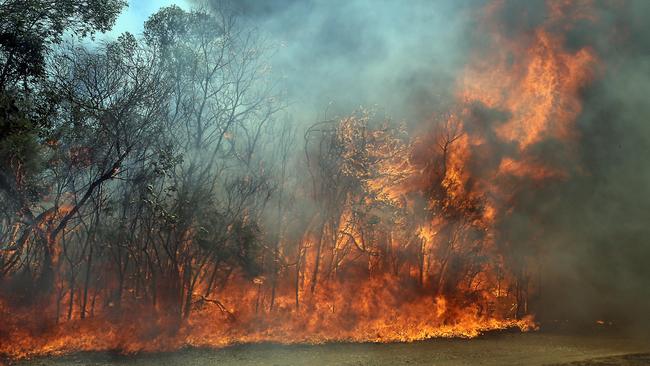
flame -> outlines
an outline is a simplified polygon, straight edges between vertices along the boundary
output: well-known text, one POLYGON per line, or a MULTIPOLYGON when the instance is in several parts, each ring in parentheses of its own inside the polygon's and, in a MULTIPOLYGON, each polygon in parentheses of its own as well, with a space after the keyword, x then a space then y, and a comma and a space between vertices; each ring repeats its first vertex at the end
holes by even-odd
MULTIPOLYGON (((220 288, 212 292, 206 290, 212 269, 203 269, 192 295, 192 313, 184 322, 170 315, 162 303, 150 308, 134 302, 123 304, 120 316, 116 318, 106 294, 97 294, 98 310, 91 319, 81 319, 77 311, 69 321, 44 326, 32 319, 32 313, 16 313, 13 306, 0 298, 0 312, 4 323, 0 332, 0 353, 13 358, 87 350, 119 349, 124 352, 173 350, 185 346, 218 347, 241 343, 408 342, 435 337, 475 337, 486 331, 516 327, 524 331, 537 328, 532 314, 519 312, 518 274, 508 266, 508 258, 499 245, 498 224, 511 213, 520 182, 538 182, 568 178, 571 173, 564 166, 543 160, 537 152, 539 145, 551 140, 572 152, 571 146, 579 139, 574 124, 581 111, 579 92, 592 78, 597 59, 591 49, 565 50, 563 35, 549 31, 559 24, 569 26, 574 19, 594 19, 585 3, 549 1, 549 18, 529 35, 505 35, 493 18, 505 4, 496 1, 484 9, 483 27, 489 35, 489 51, 482 49, 470 61, 457 82, 457 103, 447 115, 432 118, 432 127, 427 135, 409 139, 384 127, 371 128, 363 118, 350 117, 339 122, 335 133, 346 161, 367 162, 367 166, 343 165, 343 173, 359 178, 362 193, 348 194, 334 219, 318 228, 319 216, 315 217, 296 246, 282 246, 283 255, 294 259, 278 275, 272 311, 270 303, 272 276, 258 276, 252 280, 236 270, 215 273, 225 280, 220 288), (383 239, 371 241, 360 222, 383 239), (391 216, 375 206, 390 207, 391 216), (368 144, 363 150, 358 147, 359 138, 368 144), (365 211, 349 207, 373 207, 365 211)), ((53 313, 51 303, 40 312, 53 313)), ((58 303, 65 304, 71 300, 64 295, 58 303)))

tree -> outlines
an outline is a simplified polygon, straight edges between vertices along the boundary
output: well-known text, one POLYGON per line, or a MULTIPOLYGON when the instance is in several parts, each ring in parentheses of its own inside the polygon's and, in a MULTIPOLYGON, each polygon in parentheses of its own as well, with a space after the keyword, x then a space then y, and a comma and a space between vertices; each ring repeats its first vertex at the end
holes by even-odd
POLYGON ((51 47, 60 44, 66 32, 70 32, 74 35, 84 37, 100 32, 109 31, 123 7, 127 5, 125 0, 91 0, 87 1, 65 0, 5 0, 0 5, 0 17, 3 21, 0 27, 0 90, 5 91, 14 87, 21 81, 26 88, 28 83, 36 81, 45 75, 47 66, 47 56, 51 51, 51 47))
POLYGON ((18 219, 5 221, 2 226, 10 229, 9 248, 10 255, 0 261, 2 268, 0 276, 5 275, 20 262, 22 247, 29 237, 27 233, 32 229, 42 243, 47 242, 47 235, 37 225, 51 214, 48 210, 38 213, 33 212, 34 204, 38 203, 47 189, 42 180, 51 146, 53 130, 51 124, 57 117, 57 95, 49 91, 46 85, 49 68, 49 58, 53 53, 55 47, 61 43, 66 32, 83 37, 98 31, 105 31, 109 29, 126 2, 122 0, 94 1, 81 2, 68 0, 47 1, 35 0, 26 1, 16 0, 7 0, 0 3, 0 58, 0 199, 7 209, 8 216, 16 215, 18 219), (30 227, 27 231, 22 230, 25 226, 30 227))
POLYGON ((58 239, 72 220, 78 219, 97 191, 108 182, 120 178, 121 172, 154 154, 150 149, 150 145, 160 122, 169 90, 159 70, 148 66, 152 63, 154 55, 138 46, 132 36, 124 35, 117 41, 93 51, 80 48, 73 48, 59 53, 51 70, 51 78, 42 86, 59 92, 57 112, 48 131, 50 137, 43 154, 47 159, 46 169, 40 171, 40 183, 43 187, 35 208, 26 205, 23 223, 16 223, 21 232, 12 249, 18 254, 30 247, 39 254, 23 264, 40 270, 41 288, 46 295, 52 285, 54 268, 58 261, 58 239))

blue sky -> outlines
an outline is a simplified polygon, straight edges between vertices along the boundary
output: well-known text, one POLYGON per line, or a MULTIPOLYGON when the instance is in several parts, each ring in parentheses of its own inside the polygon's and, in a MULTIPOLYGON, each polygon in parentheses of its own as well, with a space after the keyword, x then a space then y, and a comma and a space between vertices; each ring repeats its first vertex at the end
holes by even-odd
POLYGON ((152 14, 162 7, 163 7, 175 4, 186 10, 190 8, 188 0, 128 0, 128 7, 124 9, 120 16, 118 18, 115 25, 111 31, 106 33, 105 37, 114 38, 127 31, 137 35, 141 33, 143 29, 143 24, 148 18, 152 14))

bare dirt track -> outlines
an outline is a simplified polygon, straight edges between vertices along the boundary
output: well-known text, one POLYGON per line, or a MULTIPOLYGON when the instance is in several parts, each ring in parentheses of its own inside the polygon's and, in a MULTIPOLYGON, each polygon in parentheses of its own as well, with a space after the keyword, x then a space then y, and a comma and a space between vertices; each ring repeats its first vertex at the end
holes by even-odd
POLYGON ((650 339, 594 332, 584 335, 553 334, 537 332, 524 334, 514 333, 493 334, 469 340, 461 339, 438 339, 420 342, 396 344, 351 344, 297 345, 289 346, 265 344, 236 346, 220 350, 200 349, 189 349, 171 353, 134 355, 128 356, 104 352, 98 353, 83 353, 59 357, 41 358, 19 362, 18 366, 52 366, 75 365, 99 366, 118 365, 141 366, 161 366, 184 365, 190 366, 289 365, 372 365, 376 366, 391 365, 591 365, 650 365, 650 339))

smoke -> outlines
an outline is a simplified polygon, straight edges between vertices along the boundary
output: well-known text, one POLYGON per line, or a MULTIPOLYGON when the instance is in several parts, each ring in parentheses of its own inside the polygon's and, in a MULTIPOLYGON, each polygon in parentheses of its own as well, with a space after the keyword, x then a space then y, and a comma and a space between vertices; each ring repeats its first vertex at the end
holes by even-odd
POLYGON ((548 283, 548 292, 544 295, 545 309, 553 309, 561 314, 548 314, 557 317, 565 317, 614 319, 639 328, 646 327, 650 319, 650 267, 647 263, 650 253, 648 215, 650 207, 650 171, 647 160, 650 155, 650 126, 647 121, 650 111, 647 100, 650 90, 650 32, 647 27, 650 4, 644 1, 602 2, 596 7, 598 20, 573 30, 567 37, 568 44, 578 47, 582 45, 593 47, 601 61, 602 68, 599 77, 582 93, 583 111, 578 120, 580 139, 578 147, 583 174, 571 180, 551 195, 551 199, 542 209, 546 218, 545 239, 549 245, 549 254, 544 274, 548 283))
POLYGON ((276 0, 272 1, 237 1, 232 4, 244 15, 244 19, 267 35, 270 42, 278 46, 273 62, 275 72, 282 77, 292 104, 291 112, 297 120, 309 124, 321 119, 347 114, 361 106, 373 108, 397 120, 418 121, 428 116, 448 100, 456 74, 464 64, 466 46, 464 41, 467 23, 472 18, 462 15, 467 9, 452 2, 413 1, 406 5, 400 2, 352 1, 309 1, 276 0))
MULTIPOLYGON (((650 31, 648 27, 650 2, 638 1, 607 1, 575 3, 576 20, 570 28, 560 24, 548 30, 563 35, 567 50, 592 49, 600 61, 595 80, 582 90, 581 100, 583 107, 577 121, 577 159, 567 157, 572 154, 551 138, 535 147, 535 156, 565 167, 572 172, 569 179, 542 187, 531 187, 519 195, 520 205, 504 225, 510 240, 521 242, 512 248, 525 254, 540 253, 540 287, 538 316, 543 320, 566 319, 590 321, 601 318, 628 324, 647 324, 650 304, 650 243, 650 170, 647 162, 650 155, 650 104, 646 101, 650 91, 650 31), (587 8, 593 16, 580 16, 587 8)), ((291 104, 288 110, 294 123, 306 126, 316 121, 348 114, 360 106, 374 108, 392 119, 425 128, 432 115, 445 113, 453 101, 456 81, 471 52, 486 46, 482 34, 477 33, 477 17, 486 2, 375 1, 369 0, 339 1, 247 0, 232 2, 245 21, 257 27, 278 49, 272 60, 275 74, 281 78, 291 104)), ((526 36, 548 18, 549 7, 545 1, 511 1, 497 14, 499 27, 505 34, 526 36)), ((482 130, 481 123, 502 123, 502 112, 477 107, 472 128, 482 130)))

